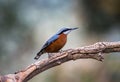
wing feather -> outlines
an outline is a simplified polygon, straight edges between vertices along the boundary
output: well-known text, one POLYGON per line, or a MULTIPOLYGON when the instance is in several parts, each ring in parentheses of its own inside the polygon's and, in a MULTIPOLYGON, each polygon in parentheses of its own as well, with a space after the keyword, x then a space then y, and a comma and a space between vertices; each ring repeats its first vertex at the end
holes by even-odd
POLYGON ((41 50, 45 49, 45 48, 51 44, 53 42, 58 39, 59 35, 55 35, 53 36, 49 39, 48 40, 43 46, 41 50))

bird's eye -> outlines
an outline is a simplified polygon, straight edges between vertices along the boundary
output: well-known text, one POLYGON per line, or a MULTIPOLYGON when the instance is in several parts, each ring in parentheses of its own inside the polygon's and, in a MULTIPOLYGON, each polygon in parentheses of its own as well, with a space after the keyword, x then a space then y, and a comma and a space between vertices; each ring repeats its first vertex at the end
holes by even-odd
POLYGON ((70 29, 67 29, 62 32, 65 32, 69 30, 70 29))

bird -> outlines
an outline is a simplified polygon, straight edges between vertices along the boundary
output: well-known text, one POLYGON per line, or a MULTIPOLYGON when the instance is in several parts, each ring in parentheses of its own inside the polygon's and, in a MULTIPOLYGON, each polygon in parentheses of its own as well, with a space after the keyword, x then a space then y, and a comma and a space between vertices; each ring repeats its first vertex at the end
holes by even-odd
POLYGON ((67 36, 72 30, 79 29, 76 27, 72 28, 68 27, 64 27, 60 29, 57 33, 47 40, 45 44, 43 45, 41 49, 36 55, 34 58, 36 60, 38 60, 42 54, 47 53, 48 53, 48 57, 49 57, 49 53, 53 53, 58 52, 62 49, 60 48, 63 48, 67 41, 67 36))

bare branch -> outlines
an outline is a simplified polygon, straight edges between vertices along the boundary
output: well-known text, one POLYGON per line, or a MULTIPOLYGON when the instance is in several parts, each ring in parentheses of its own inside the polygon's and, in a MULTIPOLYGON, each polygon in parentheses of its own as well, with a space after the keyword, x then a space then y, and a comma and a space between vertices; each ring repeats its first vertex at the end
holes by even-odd
POLYGON ((26 82, 32 78, 36 75, 46 70, 55 66, 57 66, 65 62, 72 60, 81 59, 85 59, 90 58, 95 59, 99 61, 103 61, 104 58, 102 57, 106 54, 104 53, 120 52, 120 42, 100 42, 96 43, 92 45, 78 48, 74 49, 69 49, 61 52, 55 53, 53 54, 55 55, 50 58, 44 59, 40 61, 38 61, 24 69, 25 70, 22 70, 14 74, 10 74, 5 76, 1 76, 1 79, 0 80, 3 82, 26 82), (6 81, 9 80, 10 79, 12 81, 6 81), (9 76, 9 79, 8 78, 9 76))

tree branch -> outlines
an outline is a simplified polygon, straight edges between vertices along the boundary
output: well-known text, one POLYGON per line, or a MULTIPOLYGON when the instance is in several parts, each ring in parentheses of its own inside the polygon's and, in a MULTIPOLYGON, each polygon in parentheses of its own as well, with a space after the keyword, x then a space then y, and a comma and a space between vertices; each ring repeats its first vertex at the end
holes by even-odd
POLYGON ((103 61, 104 58, 102 57, 106 54, 104 53, 120 52, 120 42, 100 42, 96 43, 92 45, 78 48, 74 49, 69 49, 61 52, 55 53, 53 54, 55 55, 50 58, 44 59, 40 61, 38 61, 32 64, 26 68, 22 70, 17 72, 14 74, 9 74, 4 76, 0 76, 0 82, 26 82, 38 74, 46 70, 59 65, 63 63, 71 60, 82 59, 90 58, 95 59, 99 61, 103 61))

